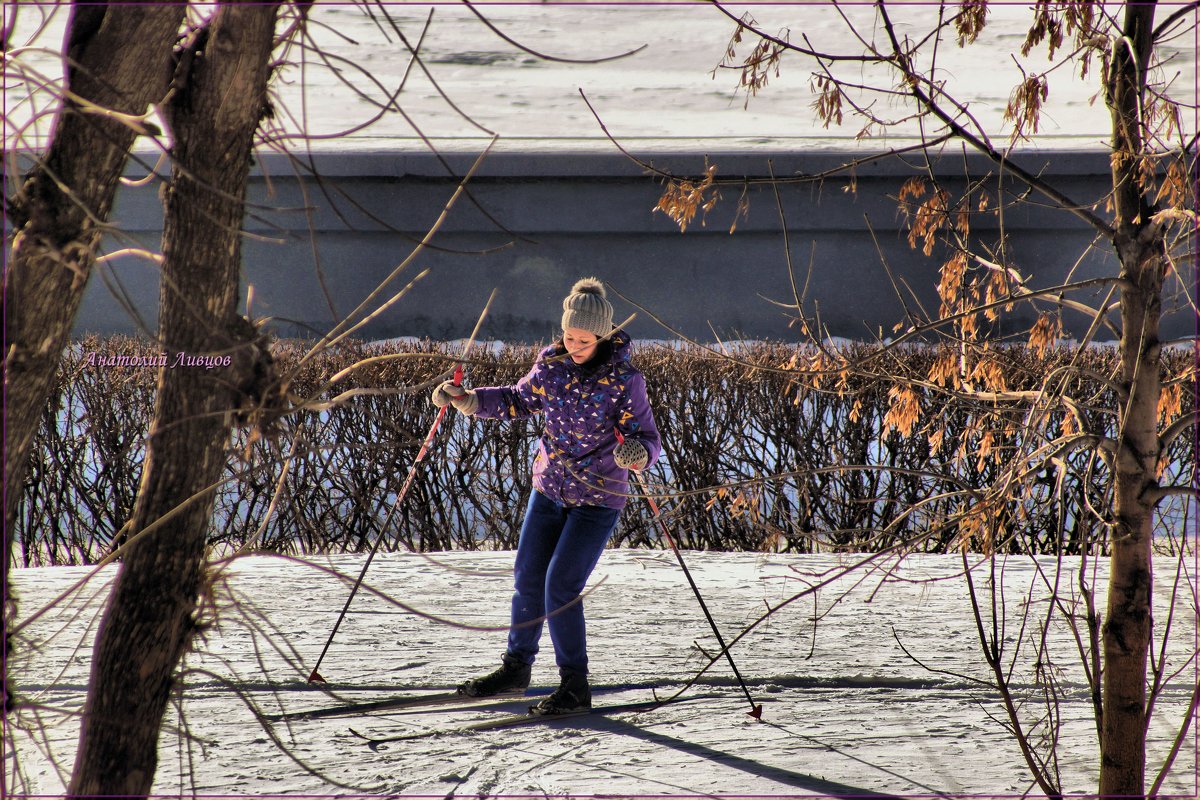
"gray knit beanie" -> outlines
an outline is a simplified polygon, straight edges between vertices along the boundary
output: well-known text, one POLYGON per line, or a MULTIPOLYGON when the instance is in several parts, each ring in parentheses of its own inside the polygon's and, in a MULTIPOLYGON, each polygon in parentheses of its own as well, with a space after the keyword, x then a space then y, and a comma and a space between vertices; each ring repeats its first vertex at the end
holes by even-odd
POLYGON ((588 331, 602 337, 612 332, 613 308, 606 298, 606 291, 602 283, 597 278, 582 278, 574 284, 569 295, 563 301, 562 329, 576 328, 588 331))

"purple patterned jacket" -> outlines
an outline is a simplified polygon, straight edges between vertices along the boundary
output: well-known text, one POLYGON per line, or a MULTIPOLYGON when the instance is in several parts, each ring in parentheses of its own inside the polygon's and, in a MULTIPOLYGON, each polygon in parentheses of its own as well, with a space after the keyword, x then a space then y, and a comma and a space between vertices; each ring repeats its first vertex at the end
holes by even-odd
POLYGON ((475 388, 480 403, 475 417, 504 420, 525 418, 541 412, 545 418, 533 472, 534 488, 550 499, 567 506, 594 505, 620 509, 626 504, 629 480, 628 471, 617 466, 612 455, 617 444, 614 428, 619 428, 624 437, 639 441, 649 453, 648 466, 655 462, 661 451, 660 439, 648 401, 643 375, 629 362, 630 338, 621 330, 613 334, 611 355, 604 363, 586 369, 566 356, 560 343, 544 348, 529 373, 513 386, 475 388))

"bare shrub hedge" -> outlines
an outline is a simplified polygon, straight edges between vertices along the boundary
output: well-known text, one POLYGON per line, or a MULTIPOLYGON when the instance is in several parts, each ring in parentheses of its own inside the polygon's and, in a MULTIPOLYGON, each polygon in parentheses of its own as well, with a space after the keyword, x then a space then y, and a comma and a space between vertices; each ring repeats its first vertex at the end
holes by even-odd
MULTIPOLYGON (((869 345, 851 345, 857 357, 875 355, 876 371, 812 380, 787 369, 803 351, 784 343, 750 343, 733 347, 729 359, 702 348, 641 344, 635 350, 664 440, 665 458, 646 476, 681 547, 713 550, 873 550, 896 546, 939 552, 955 543, 956 526, 943 524, 961 512, 964 490, 981 489, 994 480, 998 459, 980 457, 980 410, 953 394, 925 393, 910 434, 888 430, 889 392, 900 377, 928 375, 938 351, 921 347, 876 353, 869 345)), ((353 343, 303 361, 308 344, 279 340, 274 350, 292 396, 328 406, 303 408, 282 418, 266 438, 244 430, 232 444, 225 482, 219 490, 210 542, 218 550, 245 548, 294 553, 360 552, 382 535, 386 548, 422 551, 516 547, 538 431, 536 421, 502 423, 447 417, 403 504, 395 501, 437 411, 428 403, 429 390, 452 366, 458 348, 439 342, 353 343), (353 364, 382 356, 333 385, 329 378, 353 364), (365 392, 330 407, 327 400, 354 388, 365 392)), ((152 413, 157 353, 148 342, 127 337, 89 338, 78 342, 59 370, 57 386, 40 424, 30 477, 22 492, 18 539, 26 565, 93 563, 123 540, 122 527, 132 511, 152 413)), ((1012 553, 1101 552, 1106 531, 1094 511, 1110 486, 1103 466, 1083 451, 1068 454, 1061 484, 1051 475, 1035 477, 1006 537, 994 546, 1012 553)), ((1043 376, 1070 360, 1087 368, 1071 379, 1073 395, 1089 398, 1088 422, 1095 430, 1112 436, 1114 399, 1103 385, 1088 385, 1087 372, 1106 374, 1114 364, 1112 351, 1059 349, 1039 356, 1024 347, 1004 351, 1006 379, 1013 388, 1035 388, 1043 376)), ((516 382, 536 356, 535 346, 476 347, 468 361, 468 381, 475 386, 516 382)), ((618 546, 663 546, 646 504, 635 499, 629 504, 613 543, 618 546)), ((1167 473, 1187 476, 1196 462, 1195 437, 1182 436, 1171 447, 1167 473)), ((1174 352, 1167 373, 1184 375, 1192 355, 1174 352)), ((1186 408, 1195 396, 1182 392, 1186 408)))

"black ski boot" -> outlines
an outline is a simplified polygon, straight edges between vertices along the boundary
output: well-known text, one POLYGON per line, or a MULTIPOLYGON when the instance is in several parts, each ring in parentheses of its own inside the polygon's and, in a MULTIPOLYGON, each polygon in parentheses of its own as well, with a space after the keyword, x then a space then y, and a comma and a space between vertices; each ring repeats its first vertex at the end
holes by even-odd
POLYGON ((530 707, 530 713, 540 715, 549 715, 566 714, 589 710, 592 704, 589 684, 586 674, 576 673, 562 673, 560 685, 552 694, 538 703, 530 707))
POLYGON ((529 687, 531 676, 531 667, 506 653, 502 659, 502 665, 494 671, 484 676, 471 679, 456 687, 459 694, 475 697, 486 697, 500 694, 521 693, 529 687))

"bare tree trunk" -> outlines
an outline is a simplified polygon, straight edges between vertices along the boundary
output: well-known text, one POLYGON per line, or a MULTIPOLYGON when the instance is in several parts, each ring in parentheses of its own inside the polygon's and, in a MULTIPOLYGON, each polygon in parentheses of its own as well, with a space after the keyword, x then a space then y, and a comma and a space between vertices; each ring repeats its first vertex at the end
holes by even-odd
POLYGON ((132 541, 99 630, 70 795, 148 795, 156 772, 158 733, 171 690, 174 672, 200 624, 198 602, 205 590, 204 547, 215 495, 211 488, 221 477, 238 394, 248 377, 253 328, 236 314, 245 190, 255 129, 266 107, 266 92, 277 5, 223 4, 206 27, 196 30, 181 54, 169 114, 175 140, 173 180, 166 199, 160 333, 173 365, 160 370, 155 414, 131 529, 135 533, 157 524, 145 537, 132 541), (211 369, 173 361, 177 354, 231 356, 231 366, 211 369))
MULTIPOLYGON (((67 27, 65 88, 78 100, 64 97, 45 158, 32 169, 17 194, 8 200, 6 209, 15 232, 11 256, 4 269, 4 481, 3 622, 6 635, 17 609, 10 592, 9 570, 15 558, 16 512, 26 479, 33 440, 84 291, 127 155, 137 134, 135 123, 97 112, 105 110, 138 117, 167 93, 171 48, 183 16, 183 7, 138 2, 127 5, 75 6, 67 27), (85 111, 81 103, 96 107, 85 111)), ((12 690, 6 661, 3 667, 3 714, 11 709, 12 690)))
POLYGON ((1104 666, 1099 794, 1104 797, 1144 795, 1147 720, 1146 671, 1152 632, 1152 586, 1151 549, 1157 468, 1159 455, 1158 406, 1161 392, 1159 327, 1165 247, 1162 228, 1150 219, 1153 211, 1138 180, 1144 143, 1142 129, 1145 76, 1152 47, 1153 3, 1126 5, 1123 39, 1115 41, 1107 88, 1114 134, 1112 163, 1116 236, 1113 243, 1121 265, 1122 291, 1120 305, 1123 332, 1120 344, 1120 385, 1126 395, 1121 402, 1115 464, 1111 572, 1103 639, 1104 666))
POLYGON ((138 2, 126 5, 75 6, 67 30, 66 88, 74 97, 64 98, 45 159, 33 168, 8 207, 15 232, 12 256, 4 278, 5 336, 5 532, 4 585, 13 554, 16 510, 25 478, 34 434, 82 298, 127 155, 137 134, 137 118, 166 95, 171 69, 170 53, 183 17, 183 6, 138 2))

